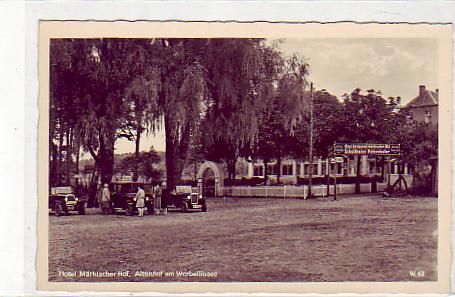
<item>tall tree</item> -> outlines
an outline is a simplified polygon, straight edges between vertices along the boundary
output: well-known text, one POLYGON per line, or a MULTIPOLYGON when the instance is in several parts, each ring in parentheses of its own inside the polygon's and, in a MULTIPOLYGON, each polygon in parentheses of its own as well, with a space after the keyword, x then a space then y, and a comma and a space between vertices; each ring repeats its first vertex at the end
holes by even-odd
POLYGON ((314 143, 315 155, 323 158, 327 158, 329 149, 338 138, 339 130, 343 121, 343 107, 340 101, 336 97, 325 90, 315 91, 313 98, 314 102, 314 143))
POLYGON ((280 182, 281 168, 281 161, 283 157, 291 155, 297 145, 298 141, 296 137, 297 128, 301 125, 305 118, 305 114, 308 110, 308 97, 305 91, 307 84, 307 77, 309 73, 309 66, 304 59, 295 55, 293 55, 285 60, 280 70, 279 76, 276 82, 277 87, 272 98, 266 101, 266 106, 258 116, 260 120, 260 124, 258 138, 256 144, 255 154, 263 159, 265 168, 264 173, 265 179, 267 179, 267 163, 273 159, 277 160, 277 181, 280 182))
POLYGON ((51 100, 60 104, 64 104, 63 110, 71 114, 74 121, 70 123, 67 138, 67 144, 77 143, 92 155, 100 172, 102 183, 110 182, 113 174, 115 141, 120 137, 119 129, 124 124, 126 112, 126 104, 123 96, 126 88, 130 83, 133 77, 144 71, 145 56, 140 43, 136 40, 130 39, 111 39, 100 38, 96 39, 55 39, 51 41, 50 52, 50 64, 51 82, 50 86, 51 100), (77 138, 75 142, 70 138, 77 138))
MULTIPOLYGON (((125 98, 127 101, 127 118, 121 130, 123 136, 129 140, 133 140, 135 143, 135 158, 139 160, 140 147, 141 137, 144 131, 154 133, 159 129, 160 120, 159 119, 161 114, 157 101, 158 83, 152 79, 156 77, 144 74, 137 76, 125 90, 125 98)), ((136 167, 133 171, 133 181, 136 181, 138 177, 138 170, 136 167)), ((149 69, 145 71, 151 71, 149 69)))
POLYGON ((157 83, 157 103, 160 109, 165 132, 166 142, 166 172, 167 188, 173 189, 180 178, 184 167, 190 145, 190 131, 194 130, 199 120, 206 91, 205 74, 198 51, 200 46, 200 41, 194 42, 190 39, 152 39, 147 47, 148 57, 148 64, 153 70, 150 77, 157 83))
POLYGON ((230 180, 235 179, 235 175, 237 158, 252 145, 257 135, 258 124, 257 117, 258 112, 273 95, 272 89, 282 63, 281 57, 275 47, 266 44, 260 39, 210 39, 207 44, 207 48, 204 54, 204 63, 207 70, 207 81, 209 99, 207 113, 204 123, 205 139, 206 146, 211 148, 209 155, 211 159, 225 160, 228 168, 228 176, 230 180))
MULTIPOLYGON (((370 143, 387 141, 396 128, 396 120, 397 118, 396 109, 400 99, 391 97, 387 99, 383 98, 381 92, 370 89, 364 95, 360 89, 356 89, 349 95, 343 95, 344 118, 342 124, 343 132, 339 140, 346 141, 364 143, 370 143)), ((357 156, 356 171, 356 183, 355 192, 360 194, 361 156, 357 156)))
POLYGON ((258 136, 253 151, 253 156, 256 158, 261 158, 264 164, 264 181, 266 185, 268 182, 268 165, 273 159, 277 159, 277 171, 278 178, 277 182, 279 182, 280 171, 280 162, 282 155, 283 155, 287 145, 289 145, 289 132, 285 127, 285 119, 279 100, 275 100, 272 105, 264 111, 260 118, 258 136))

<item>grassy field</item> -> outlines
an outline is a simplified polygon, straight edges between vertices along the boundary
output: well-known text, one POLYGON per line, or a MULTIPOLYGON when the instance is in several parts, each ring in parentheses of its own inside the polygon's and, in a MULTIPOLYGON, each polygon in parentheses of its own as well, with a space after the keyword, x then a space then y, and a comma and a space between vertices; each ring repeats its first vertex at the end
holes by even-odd
POLYGON ((306 200, 290 199, 255 199, 215 198, 210 200, 208 213, 186 213, 172 212, 165 216, 128 217, 123 215, 100 215, 98 209, 90 209, 87 216, 72 215, 61 217, 50 216, 49 237, 49 271, 50 281, 216 281, 220 282, 243 281, 253 282, 272 281, 425 281, 437 279, 437 199, 429 198, 384 199, 378 196, 346 198, 337 201, 331 201, 327 199, 306 200), (111 272, 111 276, 81 276, 80 271, 111 272), (193 272, 193 276, 175 275, 175 271, 193 272), (413 277, 409 271, 424 271, 413 277), (152 272, 148 274, 135 275, 141 271, 152 272))

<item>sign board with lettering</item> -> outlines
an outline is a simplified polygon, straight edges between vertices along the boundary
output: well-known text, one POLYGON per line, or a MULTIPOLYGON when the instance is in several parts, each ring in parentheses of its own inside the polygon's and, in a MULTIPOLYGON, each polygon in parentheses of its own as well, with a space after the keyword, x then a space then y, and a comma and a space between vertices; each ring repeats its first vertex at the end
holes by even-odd
POLYGON ((376 156, 400 156, 400 144, 380 144, 358 143, 335 143, 334 148, 334 155, 337 156, 367 155, 376 156))

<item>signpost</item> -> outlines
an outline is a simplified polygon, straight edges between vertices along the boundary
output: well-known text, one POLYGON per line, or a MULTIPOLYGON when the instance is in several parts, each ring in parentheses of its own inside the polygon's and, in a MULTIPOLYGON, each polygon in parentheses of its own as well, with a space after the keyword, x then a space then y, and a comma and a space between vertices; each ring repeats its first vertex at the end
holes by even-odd
POLYGON ((365 143, 367 144, 357 143, 335 143, 333 151, 335 156, 347 156, 360 155, 383 156, 400 156, 400 144, 373 144, 365 143))
MULTIPOLYGON (((388 144, 366 143, 334 143, 334 144, 329 153, 329 154, 333 156, 335 161, 334 186, 334 200, 336 200, 336 168, 336 157, 351 156, 367 155, 372 156, 400 156, 401 151, 400 148, 400 144, 388 144)), ((399 173, 400 175, 398 180, 402 180, 401 171, 399 173)))

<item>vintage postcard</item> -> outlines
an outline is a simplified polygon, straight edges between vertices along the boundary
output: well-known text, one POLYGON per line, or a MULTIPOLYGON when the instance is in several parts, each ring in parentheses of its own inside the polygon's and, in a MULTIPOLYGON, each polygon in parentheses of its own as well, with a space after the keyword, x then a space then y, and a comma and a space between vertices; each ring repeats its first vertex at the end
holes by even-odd
POLYGON ((387 293, 449 293, 450 287, 451 166, 452 76, 452 26, 447 24, 272 23, 105 21, 41 21, 39 35, 39 203, 37 275, 39 291, 115 291, 144 292, 387 293))

